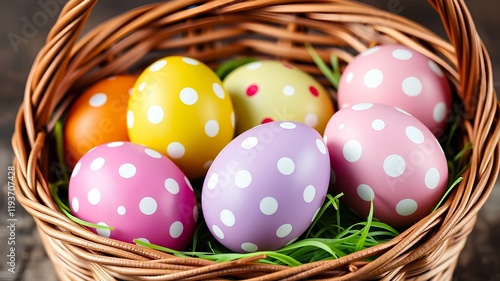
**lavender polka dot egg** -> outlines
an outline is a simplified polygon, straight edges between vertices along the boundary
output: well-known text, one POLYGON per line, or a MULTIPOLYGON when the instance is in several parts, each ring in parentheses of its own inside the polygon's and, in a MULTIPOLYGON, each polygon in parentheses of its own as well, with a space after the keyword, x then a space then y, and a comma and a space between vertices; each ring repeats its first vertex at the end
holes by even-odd
POLYGON ((368 215, 371 200, 373 200, 374 217, 395 227, 409 226, 429 214, 446 191, 448 174, 446 157, 437 139, 422 122, 400 109, 383 104, 361 103, 340 110, 332 117, 327 125, 324 137, 329 151, 332 170, 332 190, 336 193, 343 193, 341 200, 359 214, 363 216, 368 215))
POLYGON ((129 142, 114 142, 100 145, 86 153, 76 165, 71 175, 69 185, 69 200, 72 214, 81 219, 99 225, 112 228, 89 228, 99 235, 131 243, 136 239, 178 250, 184 249, 191 238, 195 228, 198 215, 198 209, 195 195, 190 183, 183 173, 170 159, 156 151, 144 146, 129 142))
POLYGON ((202 188, 202 209, 207 226, 218 241, 234 252, 253 252, 261 250, 273 250, 278 249, 295 240, 308 228, 323 203, 327 192, 330 175, 329 156, 321 135, 314 129, 302 123, 296 122, 284 121, 266 123, 252 128, 239 135, 224 148, 216 158, 209 169, 202 188))
POLYGON ((389 44, 372 47, 361 53, 352 60, 345 69, 339 82, 338 93, 338 103, 341 108, 364 102, 381 103, 400 108, 410 113, 422 122, 436 135, 442 134, 446 126, 452 99, 449 83, 442 70, 433 60, 411 48, 398 44, 389 44))

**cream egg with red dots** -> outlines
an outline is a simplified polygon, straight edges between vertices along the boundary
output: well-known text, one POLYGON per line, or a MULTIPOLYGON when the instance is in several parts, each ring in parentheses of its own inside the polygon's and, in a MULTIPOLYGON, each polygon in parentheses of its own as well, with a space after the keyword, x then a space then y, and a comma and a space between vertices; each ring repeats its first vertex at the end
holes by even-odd
POLYGON ((312 128, 302 123, 285 121, 281 122, 274 121, 253 127, 238 136, 224 148, 211 165, 203 184, 202 193, 202 209, 207 226, 215 238, 226 247, 235 252, 253 252, 261 250, 273 250, 278 249, 296 240, 310 225, 324 201, 328 188, 330 173, 329 155, 321 135, 312 128))
POLYGON ((429 214, 443 196, 447 188, 448 170, 446 157, 436 137, 422 122, 400 109, 383 104, 361 103, 340 110, 331 118, 326 128, 324 137, 329 151, 332 171, 332 189, 335 194, 343 193, 341 200, 363 217, 368 215, 371 201, 373 200, 374 217, 395 227, 409 226, 429 214))
POLYGON ((225 78, 223 82, 233 101, 236 115, 236 133, 239 134, 259 124, 275 121, 294 121, 306 124, 314 128, 321 134, 334 111, 333 103, 331 98, 324 87, 310 75, 291 64, 274 61, 261 60, 249 63, 235 69, 225 78))
POLYGON ((137 239, 165 247, 178 250, 183 250, 191 239, 195 229, 198 216, 198 210, 196 197, 189 181, 182 172, 169 158, 154 150, 141 145, 129 142, 113 142, 100 145, 85 154, 75 166, 70 177, 68 195, 72 214, 78 218, 105 227, 93 228, 88 228, 102 236, 132 243, 137 239))
POLYGON ((127 120, 128 134, 132 142, 143 144, 156 150, 170 158, 191 179, 201 178, 206 172, 208 167, 218 153, 234 137, 235 117, 232 102, 221 81, 209 67, 200 61, 193 58, 178 56, 169 56, 156 61, 143 71, 135 83, 132 94, 128 103, 127 120))
POLYGON ((441 135, 445 129, 452 101, 451 91, 448 80, 442 70, 433 60, 411 48, 398 44, 387 44, 373 47, 359 54, 346 67, 341 77, 338 88, 338 103, 341 108, 364 102, 381 103, 400 108, 413 115, 426 125, 435 135, 441 135))

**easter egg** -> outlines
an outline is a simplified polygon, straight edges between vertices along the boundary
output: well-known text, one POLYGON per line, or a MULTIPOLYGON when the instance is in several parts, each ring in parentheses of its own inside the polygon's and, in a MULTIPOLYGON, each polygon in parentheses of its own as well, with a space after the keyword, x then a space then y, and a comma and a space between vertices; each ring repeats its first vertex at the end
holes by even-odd
POLYGON ((339 110, 330 120, 325 131, 325 138, 329 153, 332 170, 332 189, 335 194, 343 193, 341 200, 362 216, 367 216, 370 208, 370 203, 373 199, 374 217, 395 227, 410 226, 430 213, 445 193, 448 179, 448 170, 446 157, 437 139, 427 127, 416 118, 401 110, 384 104, 361 103, 339 110))
POLYGON ((126 116, 127 106, 131 90, 136 80, 137 76, 123 75, 117 75, 99 81, 94 84, 84 91, 72 105, 65 120, 63 131, 65 159, 67 165, 73 167, 80 158, 89 150, 98 145, 109 142, 118 141, 129 141, 126 123, 126 116))
POLYGON ((128 104, 127 119, 128 132, 131 141, 148 146, 166 155, 190 178, 198 178, 204 175, 214 158, 227 143, 234 137, 234 113, 231 100, 220 80, 210 68, 196 59, 178 56, 170 56, 158 60, 145 69, 136 82, 128 104))
POLYGON ((334 111, 333 103, 331 98, 324 87, 310 75, 293 65, 276 61, 256 61, 241 66, 229 73, 223 82, 233 101, 236 115, 236 133, 239 134, 259 124, 274 121, 293 121, 303 123, 315 129, 322 134, 327 123, 334 111))
POLYGON ((327 192, 330 174, 330 167, 327 149, 320 134, 310 127, 302 123, 286 121, 282 122, 272 122, 256 126, 239 135, 223 149, 214 161, 207 174, 202 189, 202 210, 207 225, 214 237, 225 246, 235 252, 254 252, 260 250, 276 250, 296 240, 309 226, 322 205, 327 192))
POLYGON ((72 214, 81 219, 107 228, 89 228, 99 235, 131 243, 136 239, 173 249, 183 250, 189 242, 195 230, 198 213, 196 197, 189 181, 178 167, 169 159, 160 153, 144 146, 128 142, 113 142, 100 145, 85 154, 77 164, 72 172, 69 183, 68 197, 72 214))
POLYGON ((452 102, 451 91, 448 81, 440 67, 433 60, 411 48, 398 44, 387 44, 373 47, 361 53, 352 60, 345 69, 341 77, 338 88, 338 103, 341 108, 364 102, 379 103, 385 104, 400 108, 414 116, 422 122, 436 135, 441 135, 445 129, 452 102))

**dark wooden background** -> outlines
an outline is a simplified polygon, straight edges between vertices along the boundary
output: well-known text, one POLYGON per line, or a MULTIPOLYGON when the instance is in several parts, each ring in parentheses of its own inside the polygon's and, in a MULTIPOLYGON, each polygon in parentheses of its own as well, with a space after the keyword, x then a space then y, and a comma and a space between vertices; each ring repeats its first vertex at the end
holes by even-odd
MULTIPOLYGON (((55 13, 59 11, 64 0, 0 0, 0 187, 0 280, 17 280, 28 281, 37 280, 52 281, 57 280, 53 268, 42 247, 33 220, 18 203, 16 211, 16 274, 12 274, 7 271, 7 215, 7 170, 14 156, 10 143, 16 113, 22 100, 24 84, 31 65, 37 53, 42 46, 49 29, 56 19, 55 13), (27 21, 32 22, 38 20, 34 30, 23 35, 23 29, 27 21), (25 38, 21 44, 12 44, 8 34, 16 34, 25 38)), ((467 244, 460 257, 454 280, 480 280, 487 281, 500 280, 500 217, 500 187, 498 184, 487 203, 479 213, 475 229, 469 237, 467 244)), ((490 53, 495 73, 500 72, 500 0, 495 0, 466 1, 474 17, 477 28, 490 53)), ((397 11, 406 16, 419 22, 444 36, 439 18, 426 1, 416 0, 364 0, 383 9, 397 11)), ((101 0, 96 7, 87 25, 87 30, 108 18, 121 12, 141 4, 154 1, 114 0, 101 0)), ((500 83, 496 83, 497 93, 500 87, 500 83)))

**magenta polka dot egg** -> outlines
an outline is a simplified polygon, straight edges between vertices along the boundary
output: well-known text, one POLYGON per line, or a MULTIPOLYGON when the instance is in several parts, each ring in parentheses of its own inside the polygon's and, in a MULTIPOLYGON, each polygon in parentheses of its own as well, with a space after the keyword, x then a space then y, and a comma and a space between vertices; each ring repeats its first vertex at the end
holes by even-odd
POLYGON ((451 105, 451 92, 448 80, 438 65, 426 56, 408 47, 397 44, 390 44, 372 47, 356 56, 343 71, 338 88, 338 103, 341 108, 364 102, 382 103, 400 108, 413 115, 426 125, 435 135, 441 135, 445 129, 451 105))
POLYGON ((340 110, 331 118, 325 131, 325 138, 330 156, 332 171, 332 189, 336 194, 343 193, 341 200, 363 217, 369 213, 371 199, 374 206, 374 217, 395 227, 409 226, 429 214, 444 194, 447 186, 448 173, 446 157, 437 139, 422 122, 405 112, 387 105, 367 103, 361 103, 340 110))
POLYGON ((302 122, 272 122, 257 126, 241 134, 226 146, 216 158, 209 170, 202 189, 202 208, 204 217, 208 227, 215 238, 226 247, 235 252, 253 252, 261 250, 276 250, 297 239, 310 225, 321 206, 327 193, 330 174, 329 156, 321 135, 302 122))
POLYGON ((332 100, 324 87, 310 75, 293 65, 277 61, 261 60, 241 66, 231 72, 223 81, 225 87, 232 99, 236 116, 236 133, 239 134, 259 124, 275 121, 294 121, 303 123, 315 129, 322 135, 327 122, 334 112, 332 100))
POLYGON ((89 228, 99 235, 131 243, 136 239, 174 249, 180 250, 184 248, 192 237, 196 224, 198 213, 196 198, 190 183, 179 168, 169 159, 158 152, 144 146, 128 142, 113 142, 98 146, 85 154, 76 165, 71 175, 69 185, 69 200, 72 214, 81 219, 107 228, 89 228))

